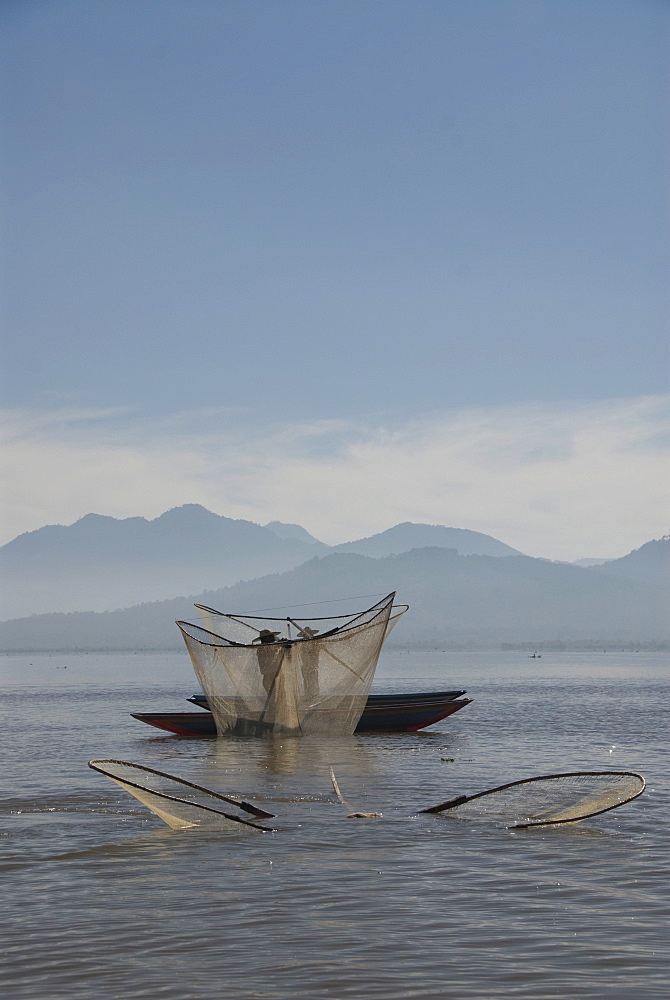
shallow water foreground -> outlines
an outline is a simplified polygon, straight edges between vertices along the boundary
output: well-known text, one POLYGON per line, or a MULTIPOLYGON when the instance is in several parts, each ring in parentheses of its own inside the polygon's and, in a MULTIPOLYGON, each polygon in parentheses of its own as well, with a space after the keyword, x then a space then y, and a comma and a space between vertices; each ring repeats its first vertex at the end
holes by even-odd
POLYGON ((7 998, 135 998, 269 1000, 371 998, 533 998, 660 998, 669 995, 666 955, 669 785, 663 751, 667 748, 669 673, 663 654, 546 654, 538 661, 517 653, 397 652, 384 652, 375 689, 381 691, 464 687, 475 702, 434 728, 414 734, 356 736, 342 740, 241 739, 186 741, 159 734, 129 717, 129 711, 188 710, 183 698, 197 690, 189 662, 182 654, 34 655, 1 658, 3 725, 0 740, 4 774, 0 807, 0 854, 4 903, 0 984, 7 998), (417 808, 529 775, 581 768, 635 770, 647 776, 647 792, 632 804, 577 825, 513 832, 442 816, 416 816, 417 808), (115 785, 85 766, 92 757, 117 757, 163 769, 225 792, 256 799, 278 813, 278 832, 229 834, 170 830, 115 785), (328 766, 333 765, 344 795, 357 809, 383 811, 379 820, 350 820, 331 790, 328 766))

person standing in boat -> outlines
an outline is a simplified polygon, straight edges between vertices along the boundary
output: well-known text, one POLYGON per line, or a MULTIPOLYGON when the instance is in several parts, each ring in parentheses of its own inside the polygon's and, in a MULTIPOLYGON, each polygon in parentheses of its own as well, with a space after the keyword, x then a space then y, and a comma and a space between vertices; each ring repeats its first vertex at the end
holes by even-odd
POLYGON ((282 633, 263 629, 253 641, 261 644, 257 651, 259 667, 265 692, 269 695, 272 691, 281 666, 284 651, 281 645, 277 644, 276 639, 282 633))
MULTIPOLYGON (((309 642, 300 643, 301 667, 305 697, 308 703, 312 703, 318 699, 319 693, 319 678, 318 674, 319 656, 319 650, 317 644, 309 642)), ((315 630, 308 626, 297 626, 300 638, 306 640, 311 640, 317 635, 319 630, 315 630)))
POLYGON ((299 732, 298 694, 295 675, 295 659, 291 653, 295 644, 288 640, 276 641, 281 634, 264 628, 253 641, 260 643, 257 653, 260 672, 267 697, 260 721, 270 726, 286 732, 299 732))

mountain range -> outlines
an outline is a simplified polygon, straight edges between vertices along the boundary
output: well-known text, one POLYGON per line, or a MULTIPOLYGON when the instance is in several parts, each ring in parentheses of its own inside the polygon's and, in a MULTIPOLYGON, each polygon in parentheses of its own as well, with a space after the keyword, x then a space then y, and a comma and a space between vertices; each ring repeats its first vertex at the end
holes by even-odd
POLYGON ((21 535, 0 548, 1 618, 6 619, 48 612, 102 611, 218 588, 295 568, 311 558, 337 552, 349 552, 378 558, 428 546, 456 549, 459 553, 498 556, 516 554, 516 549, 480 532, 434 525, 403 523, 373 536, 330 547, 297 525, 274 521, 265 525, 219 516, 194 503, 169 510, 153 521, 138 517, 121 519, 89 513, 70 526, 50 525, 21 535))
MULTIPOLYGON (((388 549, 429 536, 432 525, 401 525, 359 543, 381 555, 360 554, 345 546, 323 550, 288 570, 170 600, 148 602, 117 611, 43 614, 0 623, 0 650, 182 648, 174 619, 195 619, 194 601, 225 611, 253 613, 275 609, 276 616, 322 614, 319 602, 328 604, 348 596, 351 606, 337 605, 338 614, 372 604, 376 596, 396 589, 399 602, 410 604, 410 613, 402 619, 391 639, 398 644, 448 645, 452 648, 509 644, 567 644, 668 643, 670 537, 650 542, 626 556, 597 566, 583 567, 515 554, 461 554, 452 547, 431 545, 388 554, 388 549), (311 607, 301 611, 289 610, 305 603, 311 607)), ((287 536, 309 546, 323 543, 287 536)), ((436 527, 440 540, 451 529, 436 527)), ((289 532, 297 526, 279 526, 279 530, 289 532)), ((481 544, 501 546, 494 538, 481 544)))

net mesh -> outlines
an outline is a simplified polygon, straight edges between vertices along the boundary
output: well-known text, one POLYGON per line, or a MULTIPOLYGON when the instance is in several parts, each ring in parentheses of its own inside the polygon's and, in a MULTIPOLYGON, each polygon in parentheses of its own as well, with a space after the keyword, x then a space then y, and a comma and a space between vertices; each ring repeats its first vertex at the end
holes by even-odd
POLYGON ((315 619, 275 619, 223 614, 212 609, 199 607, 206 628, 178 621, 196 674, 205 693, 219 734, 258 734, 266 732, 329 735, 347 735, 353 733, 365 707, 382 644, 390 628, 406 609, 393 607, 393 593, 363 613, 343 618, 315 619))
POLYGON ((504 823, 512 828, 573 822, 616 808, 641 794, 645 786, 644 778, 632 772, 575 772, 539 777, 511 783, 470 797, 463 796, 424 811, 430 812, 454 811, 460 819, 486 819, 504 823))
MULTIPOLYGON (((172 828, 203 827, 228 830, 266 830, 271 829, 226 810, 225 803, 250 811, 248 804, 235 800, 171 775, 129 762, 114 760, 91 760, 88 766, 109 778, 138 800, 172 828)), ((271 816, 258 809, 260 815, 271 816)))

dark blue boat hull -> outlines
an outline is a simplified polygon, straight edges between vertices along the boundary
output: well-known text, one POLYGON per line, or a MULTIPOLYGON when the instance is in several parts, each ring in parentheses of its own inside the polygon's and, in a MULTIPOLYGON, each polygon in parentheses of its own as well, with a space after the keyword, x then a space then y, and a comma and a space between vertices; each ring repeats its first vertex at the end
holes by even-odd
MULTIPOLYGON (((403 709, 426 704, 450 702, 455 700, 465 694, 465 690, 454 690, 452 691, 439 691, 414 693, 374 694, 369 695, 363 715, 364 718, 368 712, 399 707, 403 709)), ((199 693, 191 696, 187 700, 200 708, 209 709, 206 694, 199 693)))

